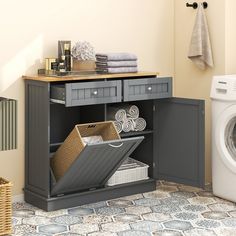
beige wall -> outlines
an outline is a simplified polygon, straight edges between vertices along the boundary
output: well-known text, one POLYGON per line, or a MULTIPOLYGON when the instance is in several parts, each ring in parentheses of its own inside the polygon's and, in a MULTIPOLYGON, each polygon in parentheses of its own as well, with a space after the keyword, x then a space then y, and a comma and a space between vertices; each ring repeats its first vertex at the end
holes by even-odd
POLYGON ((1 34, 0 41, 0 96, 6 96, 18 99, 19 108, 18 113, 18 149, 12 151, 0 152, 0 175, 12 181, 14 185, 13 194, 20 194, 23 187, 24 177, 24 85, 20 75, 36 73, 37 68, 42 66, 43 58, 57 55, 57 39, 86 40, 90 42, 94 45, 97 52, 110 52, 129 51, 137 54, 139 58, 140 70, 158 71, 163 75, 173 75, 174 63, 174 26, 173 22, 174 10, 174 0, 147 0, 143 1, 131 0, 66 0, 44 0, 38 1, 24 0, 20 1, 14 0, 7 1, 2 1, 1 6, 0 23, 1 34))
POLYGON ((226 68, 226 74, 236 74, 236 58, 235 60, 236 52, 236 29, 235 24, 236 20, 236 16, 235 12, 236 8, 236 1, 234 0, 226 0, 225 5, 226 3, 226 19, 225 23, 226 31, 226 64, 225 62, 226 68))
POLYGON ((209 99, 212 76, 225 73, 226 55, 225 22, 225 5, 225 1, 219 0, 208 0, 209 7, 205 10, 208 20, 209 28, 210 32, 215 65, 213 69, 209 69, 205 71, 202 71, 196 68, 193 64, 187 57, 188 50, 191 36, 196 14, 196 11, 191 8, 186 8, 185 1, 175 0, 175 95, 180 97, 206 99, 206 132, 205 136, 206 140, 206 159, 205 161, 206 167, 205 171, 206 175, 206 181, 211 181, 211 103, 209 99))

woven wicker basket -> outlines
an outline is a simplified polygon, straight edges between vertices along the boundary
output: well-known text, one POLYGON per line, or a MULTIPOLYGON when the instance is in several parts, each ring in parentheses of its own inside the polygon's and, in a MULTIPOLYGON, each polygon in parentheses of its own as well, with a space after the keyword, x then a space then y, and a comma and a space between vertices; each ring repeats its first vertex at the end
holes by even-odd
POLYGON ((12 184, 8 181, 0 177, 0 235, 2 235, 11 234, 12 230, 12 214, 11 195, 11 190, 12 184))
POLYGON ((86 124, 82 124, 76 125, 72 131, 61 146, 60 146, 51 160, 51 166, 55 177, 57 181, 62 177, 72 164, 79 155, 82 150, 84 149, 85 145, 83 141, 82 142, 82 137, 88 137, 94 135, 101 135, 103 140, 104 141, 121 139, 117 131, 113 122, 109 121, 104 122, 99 122, 86 124))

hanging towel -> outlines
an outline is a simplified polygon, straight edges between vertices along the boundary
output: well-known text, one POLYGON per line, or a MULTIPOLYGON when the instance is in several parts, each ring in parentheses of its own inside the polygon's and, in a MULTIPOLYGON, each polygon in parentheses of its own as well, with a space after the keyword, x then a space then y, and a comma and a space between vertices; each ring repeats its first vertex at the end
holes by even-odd
POLYGON ((190 47, 189 49, 188 58, 192 60, 195 65, 199 68, 203 70, 206 69, 207 66, 212 67, 214 66, 210 40, 208 28, 207 21, 204 10, 202 4, 199 4, 198 10, 195 23, 193 30, 190 47))

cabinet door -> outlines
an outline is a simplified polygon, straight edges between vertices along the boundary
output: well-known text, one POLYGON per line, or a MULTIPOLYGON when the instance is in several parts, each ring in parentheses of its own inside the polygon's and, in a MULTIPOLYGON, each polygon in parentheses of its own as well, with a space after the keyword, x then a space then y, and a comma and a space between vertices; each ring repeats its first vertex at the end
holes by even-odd
POLYGON ((154 125, 155 132, 154 137, 154 170, 156 178, 171 181, 182 183, 194 186, 204 187, 204 161, 205 163, 204 146, 205 143, 204 138, 205 133, 204 118, 204 100, 197 100, 177 98, 171 98, 159 101, 155 100, 154 125))

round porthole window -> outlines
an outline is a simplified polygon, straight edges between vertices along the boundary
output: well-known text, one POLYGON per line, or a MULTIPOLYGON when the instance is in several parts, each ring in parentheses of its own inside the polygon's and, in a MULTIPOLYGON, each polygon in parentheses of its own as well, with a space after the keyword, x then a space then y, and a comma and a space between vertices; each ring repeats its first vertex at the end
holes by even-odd
POLYGON ((225 131, 225 143, 226 147, 230 154, 232 158, 236 161, 236 117, 235 117, 231 119, 226 126, 225 131))

